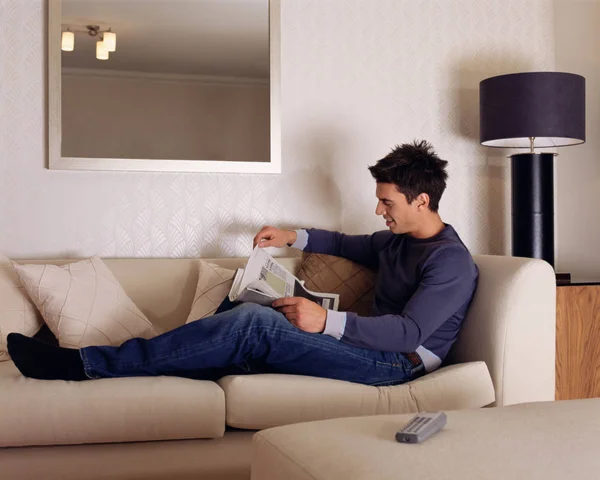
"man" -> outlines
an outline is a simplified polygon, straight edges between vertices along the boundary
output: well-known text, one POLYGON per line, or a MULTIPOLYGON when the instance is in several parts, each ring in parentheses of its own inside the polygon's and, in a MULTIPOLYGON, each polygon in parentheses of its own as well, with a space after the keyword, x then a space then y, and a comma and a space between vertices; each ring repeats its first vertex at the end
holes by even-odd
POLYGON ((439 202, 447 183, 446 161, 440 159, 426 141, 399 146, 369 169, 376 182, 377 215, 383 216, 388 230, 368 235, 351 236, 317 229, 290 231, 265 226, 253 240, 261 247, 290 245, 307 251, 342 256, 378 271, 372 317, 361 317, 353 313, 329 311, 304 298, 282 298, 273 302, 272 308, 246 303, 205 319, 182 326, 150 340, 134 338, 119 347, 99 346, 77 350, 54 347, 18 334, 9 334, 8 352, 23 375, 41 379, 83 380, 91 378, 160 375, 170 375, 201 379, 214 379, 230 373, 281 373, 316 376, 373 385, 393 385, 409 381, 437 368, 455 341, 476 287, 477 269, 468 251, 452 227, 443 223, 438 213, 439 202))

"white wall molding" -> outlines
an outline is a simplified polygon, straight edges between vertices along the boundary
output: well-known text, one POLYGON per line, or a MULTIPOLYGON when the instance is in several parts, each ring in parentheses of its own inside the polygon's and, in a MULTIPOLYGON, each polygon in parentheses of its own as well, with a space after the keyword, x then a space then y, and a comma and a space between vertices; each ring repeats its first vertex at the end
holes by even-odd
POLYGON ((222 76, 202 75, 162 73, 143 72, 101 69, 89 69, 62 67, 62 74, 65 76, 103 78, 140 80, 161 82, 209 85, 231 85, 235 86, 258 85, 269 85, 269 79, 265 78, 231 77, 222 76))

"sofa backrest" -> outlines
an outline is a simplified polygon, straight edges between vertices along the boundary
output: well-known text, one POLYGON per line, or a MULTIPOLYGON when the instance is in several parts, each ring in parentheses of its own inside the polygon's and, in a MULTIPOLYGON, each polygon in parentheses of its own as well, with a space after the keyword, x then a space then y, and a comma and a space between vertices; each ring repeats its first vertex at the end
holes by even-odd
MULTIPOLYGON (((130 259, 102 259, 123 287, 128 295, 154 325, 162 332, 170 330, 185 323, 189 314, 196 289, 198 278, 198 259, 182 258, 155 259, 141 258, 130 259)), ((247 258, 223 258, 211 259, 202 259, 234 270, 245 265, 247 258)), ((20 264, 28 263, 60 265, 76 261, 81 259, 37 259, 35 260, 17 260, 20 264)), ((300 265, 301 257, 282 257, 277 259, 283 266, 295 273, 300 265)))

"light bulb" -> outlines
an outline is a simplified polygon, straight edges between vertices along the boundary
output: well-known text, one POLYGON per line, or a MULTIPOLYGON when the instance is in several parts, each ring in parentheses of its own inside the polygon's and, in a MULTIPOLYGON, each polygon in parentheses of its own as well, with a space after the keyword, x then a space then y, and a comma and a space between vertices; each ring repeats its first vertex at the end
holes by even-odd
POLYGON ((64 51, 73 51, 74 49, 74 45, 75 37, 73 32, 69 31, 63 31, 62 34, 61 45, 61 49, 64 51))
POLYGON ((114 52, 116 49, 116 33, 112 32, 108 31, 110 32, 105 32, 103 35, 103 40, 107 51, 110 52, 114 52))
POLYGON ((109 58, 109 53, 105 46, 103 41, 97 41, 96 44, 96 58, 100 60, 108 60, 109 58))

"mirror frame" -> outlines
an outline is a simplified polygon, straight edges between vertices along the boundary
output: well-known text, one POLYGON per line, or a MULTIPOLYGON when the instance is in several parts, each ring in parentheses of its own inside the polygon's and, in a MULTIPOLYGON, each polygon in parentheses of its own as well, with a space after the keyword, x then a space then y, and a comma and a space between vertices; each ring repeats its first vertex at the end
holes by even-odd
POLYGON ((61 88, 62 84, 61 69, 62 68, 60 42, 62 23, 62 15, 61 0, 48 0, 48 168, 59 170, 113 171, 191 172, 230 173, 281 173, 281 127, 280 104, 280 0, 269 0, 269 44, 270 68, 270 161, 264 162, 204 160, 169 160, 69 157, 62 157, 62 111, 61 88))

